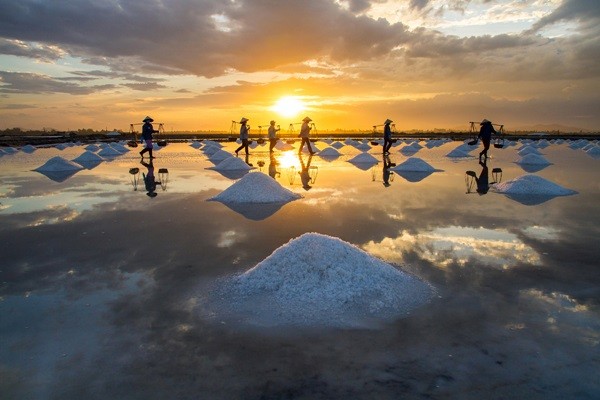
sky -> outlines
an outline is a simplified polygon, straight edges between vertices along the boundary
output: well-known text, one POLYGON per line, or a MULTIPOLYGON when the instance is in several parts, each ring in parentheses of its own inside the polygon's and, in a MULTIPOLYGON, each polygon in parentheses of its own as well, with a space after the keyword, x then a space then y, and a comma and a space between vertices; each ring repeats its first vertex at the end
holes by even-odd
POLYGON ((469 129, 469 122, 485 118, 504 125, 506 130, 550 129, 599 131, 600 115, 600 0, 147 0, 1 0, 0 5, 0 128, 76 130, 90 128, 128 131, 130 123, 139 123, 147 114, 163 124, 167 131, 198 130, 229 131, 233 121, 248 117, 254 132, 274 119, 283 129, 309 115, 319 130, 368 129, 392 118, 398 130, 469 129))

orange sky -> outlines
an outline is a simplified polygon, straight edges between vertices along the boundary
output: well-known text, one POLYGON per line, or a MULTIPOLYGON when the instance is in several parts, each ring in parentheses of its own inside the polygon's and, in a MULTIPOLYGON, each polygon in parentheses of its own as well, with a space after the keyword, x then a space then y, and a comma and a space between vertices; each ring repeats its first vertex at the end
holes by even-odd
POLYGON ((367 129, 391 117, 399 130, 468 129, 468 121, 486 118, 506 125, 507 129, 533 129, 541 125, 598 130, 600 95, 600 27, 600 3, 571 0, 490 1, 384 0, 229 1, 98 1, 60 2, 24 0, 4 0, 0 6, 0 129, 15 127, 26 129, 54 128, 60 130, 86 128, 127 130, 129 125, 148 115, 165 124, 167 130, 228 130, 232 120, 248 117, 253 128, 275 119, 283 128, 309 114, 319 129, 367 129), (283 97, 294 98, 297 110, 273 107, 283 97))

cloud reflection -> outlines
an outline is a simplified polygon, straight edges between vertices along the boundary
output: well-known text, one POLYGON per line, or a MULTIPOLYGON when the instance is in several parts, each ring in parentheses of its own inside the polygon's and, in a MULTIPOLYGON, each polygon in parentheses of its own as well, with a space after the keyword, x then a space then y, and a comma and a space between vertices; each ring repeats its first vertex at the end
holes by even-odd
POLYGON ((541 261, 538 252, 518 238, 516 234, 503 230, 494 230, 483 228, 473 228, 452 226, 437 228, 431 231, 425 231, 415 234, 404 231, 396 238, 387 237, 378 243, 371 241, 362 247, 367 251, 386 260, 399 264, 403 263, 403 254, 408 251, 416 252, 424 259, 441 268, 457 263, 458 265, 475 264, 490 267, 505 269, 524 263, 531 265, 540 265, 541 261))

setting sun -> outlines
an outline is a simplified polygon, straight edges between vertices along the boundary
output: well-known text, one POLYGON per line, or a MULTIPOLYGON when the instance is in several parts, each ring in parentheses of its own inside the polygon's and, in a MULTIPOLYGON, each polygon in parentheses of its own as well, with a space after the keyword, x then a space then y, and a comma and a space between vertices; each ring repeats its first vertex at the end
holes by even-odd
POLYGON ((284 117, 293 117, 297 115, 305 109, 303 102, 299 99, 295 97, 286 96, 279 99, 271 109, 284 117))

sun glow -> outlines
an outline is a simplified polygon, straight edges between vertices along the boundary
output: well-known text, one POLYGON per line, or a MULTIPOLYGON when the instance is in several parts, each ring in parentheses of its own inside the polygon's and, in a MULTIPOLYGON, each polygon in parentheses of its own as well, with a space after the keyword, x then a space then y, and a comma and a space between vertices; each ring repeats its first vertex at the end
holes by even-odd
POLYGON ((305 109, 305 107, 302 101, 296 97, 288 96, 279 99, 271 109, 276 112, 280 115, 284 117, 295 117, 305 109))

